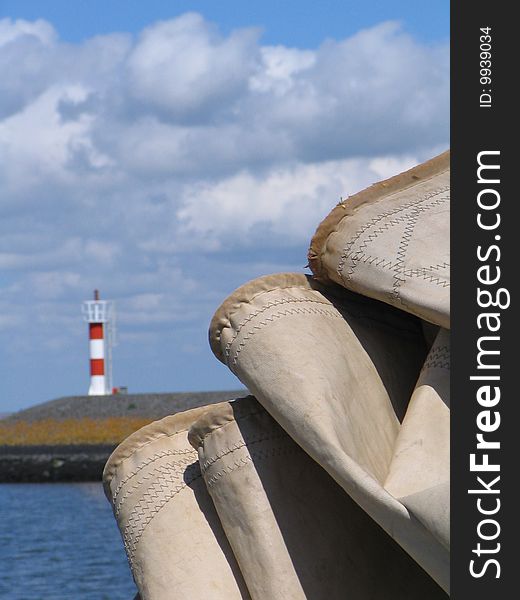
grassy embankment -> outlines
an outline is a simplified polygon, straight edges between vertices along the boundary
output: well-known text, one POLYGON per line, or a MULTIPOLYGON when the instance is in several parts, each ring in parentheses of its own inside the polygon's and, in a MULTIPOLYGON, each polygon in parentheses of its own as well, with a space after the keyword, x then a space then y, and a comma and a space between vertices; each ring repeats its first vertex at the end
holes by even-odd
POLYGON ((0 445, 11 446, 90 444, 117 444, 133 432, 154 420, 153 418, 135 417, 112 417, 100 419, 84 417, 78 418, 54 419, 50 418, 36 421, 27 421, 21 420, 9 422, 0 422, 0 445))
POLYGON ((116 445, 132 433, 147 424, 162 417, 195 407, 233 398, 242 394, 238 392, 205 392, 119 395, 114 396, 74 397, 59 398, 24 410, 0 420, 0 446, 81 445, 116 445))

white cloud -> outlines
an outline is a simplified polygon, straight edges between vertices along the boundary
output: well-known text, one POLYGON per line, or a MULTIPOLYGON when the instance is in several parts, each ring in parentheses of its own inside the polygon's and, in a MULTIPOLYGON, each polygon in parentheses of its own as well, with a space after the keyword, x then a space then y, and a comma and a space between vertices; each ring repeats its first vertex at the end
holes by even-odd
MULTIPOLYGON (((88 264, 96 268, 111 266, 121 251, 117 244, 106 240, 86 239, 74 237, 42 240, 40 247, 30 244, 27 248, 27 240, 17 235, 14 239, 20 239, 19 244, 24 251, 13 252, 5 251, 0 251, 0 268, 6 270, 29 271, 35 269, 46 269, 59 267, 63 268, 72 265, 88 264)), ((12 246, 13 236, 6 241, 12 246)), ((7 247, 9 244, 2 244, 1 246, 7 247)))
POLYGON ((47 177, 49 168, 73 180, 109 183, 117 178, 118 189, 136 172, 141 177, 221 178, 244 169, 274 167, 295 161, 311 162, 377 154, 397 154, 445 142, 448 134, 448 46, 421 46, 394 23, 383 24, 339 42, 328 41, 314 50, 259 46, 254 30, 240 30, 224 37, 199 15, 189 14, 148 27, 132 45, 128 35, 101 36, 74 47, 50 40, 46 49, 10 44, 9 63, 0 60, 0 95, 8 104, 0 135, 1 164, 18 165, 10 174, 11 182, 24 184, 47 177), (10 68, 18 56, 16 73, 10 68))
POLYGON ((403 158, 350 159, 313 164, 301 164, 256 175, 249 172, 241 172, 215 184, 203 183, 188 188, 181 207, 177 212, 180 234, 211 242, 213 248, 229 245, 253 245, 268 234, 283 241, 283 245, 302 244, 309 240, 316 226, 342 196, 347 196, 391 174, 405 170, 417 162, 417 157, 401 157, 403 158), (255 237, 255 227, 259 231, 255 237))
MULTIPOLYGON (((422 45, 394 23, 383 23, 340 41, 329 40, 315 48, 302 49, 260 45, 257 29, 241 29, 225 35, 199 15, 191 13, 151 25, 135 38, 125 34, 102 35, 79 44, 62 44, 50 23, 0 19, 0 266, 6 275, 0 294, 0 328, 17 334, 11 350, 33 355, 32 364, 39 364, 38 349, 45 345, 53 353, 76 347, 84 333, 78 305, 96 289, 117 301, 121 339, 156 343, 158 355, 180 352, 202 339, 213 310, 226 294, 245 280, 272 271, 299 269, 305 264, 307 245, 315 227, 339 199, 445 149, 449 138, 449 65, 447 45, 422 45), (61 330, 57 329, 52 315, 59 315, 61 330), (30 326, 38 314, 38 328, 30 326)), ((134 359, 130 345, 126 356, 129 366, 134 359)), ((21 357, 16 367, 23 373, 21 357)))
POLYGON ((22 37, 30 37, 35 38, 43 44, 50 44, 54 42, 56 37, 55 31, 51 24, 41 19, 32 22, 21 19, 13 20, 8 18, 0 19, 0 47, 8 44, 22 37))
POLYGON ((88 90, 80 84, 51 86, 19 112, 12 115, 0 122, 0 155, 4 172, 5 182, 4 194, 14 193, 18 199, 24 190, 31 190, 34 194, 34 188, 50 180, 56 183, 61 182, 74 185, 78 183, 78 174, 71 165, 75 156, 80 152, 92 168, 110 166, 110 159, 95 149, 91 138, 94 116, 84 113, 74 120, 63 120, 58 109, 61 102, 65 102, 71 105, 78 105, 88 97, 88 90))
POLYGON ((128 61, 131 93, 137 98, 178 118, 195 115, 207 119, 214 105, 230 102, 246 86, 248 77, 254 65, 257 51, 256 41, 257 33, 253 30, 239 30, 224 39, 213 26, 196 13, 189 13, 173 20, 159 23, 144 30, 128 61))
POLYGON ((295 75, 309 69, 316 64, 316 53, 312 51, 289 48, 283 46, 261 47, 261 59, 262 63, 256 74, 250 78, 250 87, 252 92, 273 93, 278 97, 281 97, 291 89, 295 83, 295 75))

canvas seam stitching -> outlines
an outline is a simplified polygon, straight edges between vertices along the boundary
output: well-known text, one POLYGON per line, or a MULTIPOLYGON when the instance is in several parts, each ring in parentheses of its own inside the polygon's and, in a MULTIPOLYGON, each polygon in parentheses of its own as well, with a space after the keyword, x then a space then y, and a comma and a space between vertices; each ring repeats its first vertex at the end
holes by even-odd
MULTIPOLYGON (((403 269, 402 274, 409 278, 415 278, 422 279, 443 287, 450 287, 451 284, 449 280, 428 273, 428 271, 432 271, 450 268, 450 263, 445 262, 435 265, 431 265, 424 267, 420 267, 413 269, 403 269)), ((363 254, 364 255, 358 257, 358 261, 369 265, 382 268, 382 270, 391 271, 397 268, 397 263, 392 263, 392 261, 381 257, 363 254)))
POLYGON ((112 495, 112 500, 114 504, 120 491, 122 487, 140 471, 152 462, 161 458, 172 455, 191 454, 194 452, 193 449, 186 449, 184 450, 168 450, 155 453, 154 455, 146 459, 141 463, 131 472, 123 478, 117 486, 112 495))
POLYGON ((120 498, 118 498, 114 504, 114 510, 116 518, 118 517, 127 498, 134 492, 140 489, 143 484, 152 479, 157 475, 163 473, 167 473, 177 467, 182 467, 192 463, 195 458, 196 461, 196 453, 194 450, 191 457, 182 459, 178 461, 172 461, 154 468, 140 479, 134 484, 126 489, 120 498))
POLYGON ((225 346, 224 353, 226 360, 229 358, 230 348, 243 327, 255 317, 269 309, 279 305, 290 303, 310 302, 319 304, 330 305, 330 302, 325 300, 320 300, 308 298, 283 298, 278 300, 270 302, 263 307, 251 313, 237 326, 232 338, 225 346))
POLYGON ((269 436, 263 436, 257 439, 250 439, 246 442, 242 439, 220 451, 215 455, 206 460, 200 465, 202 474, 205 474, 208 469, 224 457, 244 447, 249 447, 252 445, 261 443, 266 441, 270 441, 278 439, 283 439, 288 435, 284 432, 282 432, 269 436))
POLYGON ((259 323, 259 325, 255 325, 246 335, 238 345, 232 361, 232 367, 228 362, 228 366, 231 368, 237 365, 239 353, 243 350, 247 343, 254 335, 257 332, 275 320, 285 316, 289 316, 297 314, 319 314, 334 318, 342 318, 341 314, 335 309, 331 310, 312 308, 296 308, 292 309, 288 309, 274 314, 259 323))
POLYGON ((377 238, 379 234, 385 231, 390 227, 398 224, 409 219, 411 215, 402 215, 397 217, 391 218, 401 212, 411 209, 415 211, 423 212, 437 205, 449 200, 449 196, 443 196, 437 200, 425 206, 419 206, 432 198, 449 190, 449 186, 444 186, 426 194, 424 197, 405 204, 392 210, 383 212, 358 229, 343 251, 338 262, 337 273, 346 282, 350 280, 355 269, 356 255, 363 252, 370 242, 377 238), (383 224, 374 232, 369 234, 368 239, 362 243, 355 255, 351 253, 352 248, 362 235, 379 224, 385 219, 391 219, 383 224), (348 272, 344 273, 345 264, 348 258, 352 259, 348 272))
POLYGON ((206 480, 205 478, 207 487, 210 488, 216 484, 219 480, 253 462, 253 460, 266 460, 278 456, 285 456, 297 453, 301 451, 300 447, 296 445, 285 447, 281 447, 273 448, 268 451, 255 451, 236 461, 232 465, 225 467, 206 480))
POLYGON ((129 517, 126 525, 123 531, 123 539, 130 565, 132 563, 138 544, 141 538, 149 524, 160 510, 176 495, 186 488, 188 484, 202 477, 198 462, 194 462, 183 471, 185 478, 182 483, 177 483, 179 478, 179 472, 161 474, 154 483, 145 493, 134 507, 129 517), (186 477, 186 473, 191 466, 193 473, 186 477), (170 486, 176 483, 178 484, 172 488, 170 486))
POLYGON ((421 371, 422 372, 432 368, 439 368, 450 369, 451 360, 450 348, 447 344, 443 346, 439 346, 432 348, 426 359, 421 371))
POLYGON ((245 409, 241 413, 240 409, 234 408, 234 412, 232 416, 224 423, 220 425, 214 426, 203 435, 199 437, 200 441, 199 445, 203 445, 206 438, 207 437, 217 431, 229 425, 230 424, 239 420, 243 421, 256 415, 261 414, 265 414, 265 409, 260 408, 251 412, 245 412, 250 409, 245 409))
MULTIPOLYGON (((173 437, 181 433, 187 432, 190 429, 187 426, 186 428, 174 431, 170 433, 161 433, 156 435, 151 439, 147 441, 137 445, 129 450, 129 454, 122 457, 115 462, 110 464, 110 470, 114 472, 124 463, 130 458, 134 456, 135 453, 152 444, 156 442, 156 441, 165 437, 173 437)), ((111 481, 114 475, 112 475, 109 481, 111 481)), ((153 425, 153 422, 149 424, 149 425, 153 425)), ((149 427, 147 425, 143 427, 149 427)))
POLYGON ((231 319, 236 312, 238 312, 243 304, 252 304, 255 300, 263 295, 276 291, 282 290, 284 291, 294 289, 306 292, 315 292, 316 290, 307 286, 293 284, 286 287, 283 286, 279 287, 272 287, 268 289, 261 290, 250 297, 237 303, 234 308, 230 308, 228 312, 224 314, 226 322, 227 323, 218 325, 215 331, 214 336, 217 341, 221 343, 221 338, 223 329, 230 326, 231 319))

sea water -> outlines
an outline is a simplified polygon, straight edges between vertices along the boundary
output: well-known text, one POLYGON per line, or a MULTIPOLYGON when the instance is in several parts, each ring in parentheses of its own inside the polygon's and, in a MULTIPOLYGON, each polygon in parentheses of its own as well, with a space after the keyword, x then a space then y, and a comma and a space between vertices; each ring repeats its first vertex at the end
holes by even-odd
POLYGON ((100 483, 56 484, 0 484, 0 598, 8 600, 132 600, 136 592, 124 551, 120 535, 109 504, 105 497, 100 483))

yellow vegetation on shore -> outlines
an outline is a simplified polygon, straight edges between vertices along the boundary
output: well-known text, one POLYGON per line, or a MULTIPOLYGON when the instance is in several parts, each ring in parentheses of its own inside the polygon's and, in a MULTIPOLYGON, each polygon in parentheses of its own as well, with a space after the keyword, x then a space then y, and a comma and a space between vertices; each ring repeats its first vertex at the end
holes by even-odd
POLYGON ((153 420, 141 417, 111 417, 102 419, 85 418, 53 419, 47 419, 36 421, 0 421, 0 445, 51 445, 74 444, 117 444, 132 433, 153 420))

